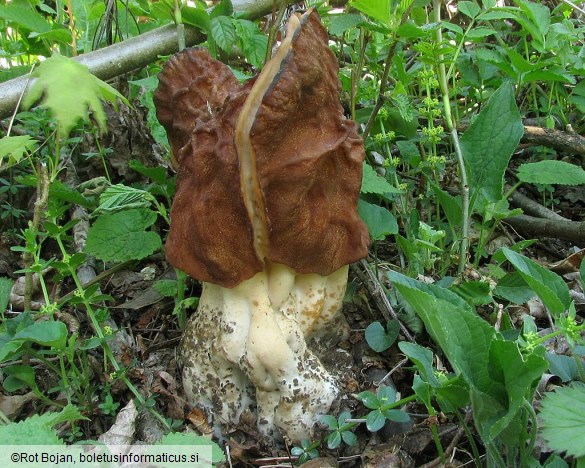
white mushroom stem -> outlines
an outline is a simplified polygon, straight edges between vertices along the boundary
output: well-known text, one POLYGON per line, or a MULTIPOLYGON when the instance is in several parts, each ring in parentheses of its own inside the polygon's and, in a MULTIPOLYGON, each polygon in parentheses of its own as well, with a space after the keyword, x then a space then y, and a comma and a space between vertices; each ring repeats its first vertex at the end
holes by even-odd
POLYGON ((250 382, 256 390, 258 425, 262 432, 273 436, 279 433, 297 441, 307 437, 320 415, 326 413, 337 394, 336 384, 318 359, 307 347, 305 335, 319 330, 339 311, 344 294, 348 268, 344 267, 326 277, 318 275, 296 275, 289 267, 270 263, 266 269, 231 289, 209 284, 204 285, 198 311, 189 323, 182 351, 184 366, 184 386, 190 399, 210 407, 229 425, 237 424, 240 414, 251 406, 250 382))

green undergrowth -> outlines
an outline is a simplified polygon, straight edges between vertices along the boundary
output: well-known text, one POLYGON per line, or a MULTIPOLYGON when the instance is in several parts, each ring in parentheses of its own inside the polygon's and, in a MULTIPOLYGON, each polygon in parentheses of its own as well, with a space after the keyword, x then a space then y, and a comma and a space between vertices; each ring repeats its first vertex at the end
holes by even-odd
MULTIPOLYGON (((400 352, 409 360, 411 393, 398 399, 392 385, 357 393, 362 411, 322 417, 327 433, 323 441, 304 441, 290 452, 301 461, 361 443, 355 429, 361 425, 373 433, 390 423, 406 423, 415 404, 426 410, 438 459, 445 461, 445 448, 439 435, 438 416, 443 416, 464 428, 469 460, 479 466, 584 466, 585 417, 583 316, 564 279, 532 259, 535 240, 509 237, 504 246, 493 244, 505 221, 522 211, 509 205, 510 194, 520 189, 539 194, 539 202, 552 210, 559 208, 558 190, 585 184, 585 172, 576 154, 551 146, 533 145, 518 151, 528 119, 546 130, 585 132, 584 27, 582 13, 566 2, 507 1, 502 8, 493 0, 455 2, 456 11, 447 11, 442 2, 419 0, 351 0, 343 8, 310 0, 329 32, 331 48, 339 60, 343 104, 348 116, 360 123, 366 151, 358 211, 372 237, 371 263, 390 302, 417 342, 405 341, 398 321, 369 321, 364 338, 375 353, 400 352), (511 311, 536 297, 544 305, 549 323, 526 315, 518 322, 511 311), (545 372, 557 375, 564 383, 553 392, 537 394, 537 385, 545 372), (568 344, 564 354, 552 353, 552 339, 568 344), (542 439, 549 451, 538 457, 542 439), (438 371, 438 361, 449 363, 438 371)), ((132 0, 119 2, 112 21, 105 21, 104 2, 71 0, 66 9, 61 2, 18 0, 0 6, 4 31, 0 38, 4 61, 0 81, 27 73, 42 56, 30 75, 36 79, 0 137, 0 218, 4 240, 22 262, 12 278, 0 277, 0 374, 5 395, 33 394, 40 414, 16 423, 3 418, 2 434, 35 434, 40 442, 69 443, 93 437, 82 430, 84 420, 97 414, 111 422, 121 406, 113 398, 113 387, 122 384, 141 410, 152 412, 168 433, 182 424, 165 416, 153 395, 145 395, 131 379, 132 364, 122 364, 110 346, 120 331, 111 327, 113 298, 101 291, 106 282, 82 283, 78 271, 88 264, 98 265, 107 277, 119 268, 132 268, 161 254, 169 222, 169 211, 175 187, 165 133, 155 118, 152 98, 163 59, 132 75, 126 86, 100 81, 71 57, 173 22, 185 27, 197 27, 213 56, 229 64, 240 81, 248 79, 261 68, 278 35, 278 24, 235 13, 229 0, 215 3, 132 0), (111 112, 144 107, 146 125, 163 160, 131 158, 125 175, 115 171, 105 132, 111 112), (24 313, 12 314, 7 309, 11 287, 17 275, 28 285, 37 280, 43 306, 32 308, 30 292, 24 294, 24 313), (76 242, 79 221, 69 215, 76 206, 85 209, 89 223, 85 244, 76 242), (66 325, 63 314, 80 309, 88 326, 81 330, 66 325), (105 379, 91 380, 91 362, 98 355, 105 379), (51 386, 45 386, 38 369, 51 374, 51 386), (67 286, 56 296, 49 285, 58 283, 67 286), (32 215, 26 203, 32 197, 32 215)), ((172 298, 172 318, 179 329, 185 327, 187 310, 196 306, 197 298, 188 296, 186 276, 178 271, 174 278, 159 279, 154 288, 159 296, 172 298)), ((578 282, 583 288, 585 264, 581 261, 578 282)), ((276 9, 272 18, 281 20, 285 11, 276 9)))

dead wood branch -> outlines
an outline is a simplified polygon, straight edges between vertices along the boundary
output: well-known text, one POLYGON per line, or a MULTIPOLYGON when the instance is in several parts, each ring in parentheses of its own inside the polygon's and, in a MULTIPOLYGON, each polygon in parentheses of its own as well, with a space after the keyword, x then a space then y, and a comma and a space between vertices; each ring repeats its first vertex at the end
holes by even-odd
POLYGON ((570 221, 568 219, 545 207, 528 197, 516 191, 512 193, 509 199, 513 206, 521 208, 525 214, 541 218, 555 220, 570 221))
POLYGON ((554 129, 549 129, 538 127, 524 125, 524 135, 522 138, 522 142, 534 145, 540 145, 553 148, 580 156, 585 156, 585 138, 575 133, 570 133, 554 129))
POLYGON ((555 238, 569 241, 581 246, 585 245, 585 222, 581 222, 562 220, 544 219, 526 215, 521 215, 505 219, 503 222, 510 225, 516 230, 527 237, 544 238, 555 238))

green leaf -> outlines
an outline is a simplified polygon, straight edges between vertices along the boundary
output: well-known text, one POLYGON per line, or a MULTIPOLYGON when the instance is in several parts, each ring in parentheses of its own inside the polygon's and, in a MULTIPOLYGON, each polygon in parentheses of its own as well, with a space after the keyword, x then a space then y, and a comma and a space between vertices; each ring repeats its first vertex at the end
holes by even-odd
POLYGON ((231 0, 222 0, 215 5, 210 14, 210 17, 213 18, 223 16, 228 16, 232 15, 233 11, 233 6, 231 0))
POLYGON ((237 37, 236 30, 233 22, 231 18, 226 16, 219 16, 212 19, 210 29, 212 38, 220 48, 227 52, 237 43, 237 37))
POLYGON ((351 0, 350 5, 374 19, 380 21, 383 25, 388 26, 390 23, 391 16, 390 5, 391 1, 381 0, 351 0))
POLYGON ((369 346, 376 352, 382 352, 390 348, 398 336, 400 329, 398 322, 394 320, 387 323, 387 327, 388 331, 386 331, 380 322, 371 323, 365 330, 365 339, 369 346))
POLYGON ((89 229, 86 246, 87 252, 104 261, 122 262, 133 259, 139 260, 146 257, 159 249, 162 244, 160 237, 157 233, 150 231, 146 232, 147 228, 155 222, 157 217, 156 213, 146 210, 133 209, 99 217, 89 229))
POLYGON ((381 385, 377 390, 376 394, 380 407, 386 406, 395 402, 396 400, 396 391, 394 387, 386 385, 381 385))
POLYGON ((585 184, 585 171, 579 166, 562 161, 550 160, 531 163, 525 163, 519 166, 517 176, 520 181, 528 183, 543 184, 576 185, 585 184))
POLYGON ((47 32, 51 30, 51 24, 45 20, 43 16, 30 7, 25 7, 13 4, 8 5, 0 5, 0 18, 1 18, 31 31, 36 32, 47 32))
POLYGON ((507 248, 502 249, 505 256, 516 269, 525 281, 534 291, 553 315, 558 315, 564 312, 568 308, 571 301, 568 287, 561 277, 541 266, 532 260, 507 248))
POLYGON ((14 339, 16 340, 20 339, 29 340, 44 346, 50 346, 61 349, 65 347, 67 335, 68 334, 66 325, 62 322, 52 321, 38 321, 27 327, 15 334, 14 339))
POLYGON ((418 371, 432 387, 438 387, 441 385, 435 376, 433 364, 433 354, 431 350, 414 343, 403 341, 398 344, 399 349, 414 363, 418 371))
POLYGON ((340 432, 336 430, 336 431, 332 432, 327 438, 327 445, 329 449, 333 449, 337 448, 341 444, 342 438, 340 432))
POLYGON ((494 291, 494 294, 499 297, 503 298, 515 304, 523 304, 535 296, 535 292, 531 289, 521 275, 517 272, 507 273, 502 279, 501 277, 494 291))
POLYGON ((159 166, 153 167, 146 167, 140 162, 136 160, 131 160, 129 163, 129 167, 139 173, 147 177, 158 184, 163 185, 167 182, 167 172, 165 168, 159 166))
POLYGON ((480 8, 478 4, 472 1, 461 1, 457 3, 458 11, 472 19, 476 17, 480 13, 480 8))
POLYGON ((364 405, 365 406, 370 409, 375 409, 380 407, 380 403, 376 395, 370 391, 365 391, 358 394, 357 397, 364 405))
POLYGON ((352 432, 348 431, 344 431, 340 434, 344 442, 349 446, 356 446, 358 441, 357 436, 352 432))
POLYGON ((359 25, 363 20, 361 16, 357 14, 337 14, 329 16, 329 25, 328 29, 330 34, 336 36, 341 36, 347 31, 359 25))
POLYGON ((410 421, 410 416, 405 411, 394 409, 390 409, 392 410, 387 410, 383 412, 383 415, 389 420, 400 423, 406 423, 410 421))
POLYGON ((28 89, 23 100, 23 104, 27 109, 42 97, 41 105, 48 108, 56 119, 62 132, 61 137, 66 137, 71 129, 79 119, 86 119, 90 110, 101 130, 106 130, 106 116, 99 99, 104 99, 115 104, 117 97, 127 103, 126 99, 116 90, 90 73, 87 67, 74 60, 55 54, 43 62, 34 71, 32 76, 37 78, 28 89))
POLYGON ((559 355, 547 352, 545 356, 549 364, 549 372, 559 377, 564 382, 568 382, 579 378, 579 370, 575 358, 564 355, 559 355))
POLYGON ((5 277, 0 277, 0 314, 3 314, 5 312, 9 302, 10 294, 13 285, 13 281, 9 278, 5 277))
POLYGON ((585 385, 575 382, 572 386, 557 388, 554 393, 549 393, 541 400, 539 417, 542 423, 541 434, 546 441, 549 448, 558 452, 565 452, 568 456, 579 457, 585 457, 585 422, 585 385))
POLYGON ((6 391, 10 393, 17 391, 23 388, 28 387, 34 390, 37 390, 37 386, 35 380, 35 374, 34 370, 31 366, 17 365, 2 368, 2 372, 6 374, 6 376, 3 382, 3 386, 6 391))
POLYGON ((106 189, 100 196, 100 204, 94 212, 94 215, 105 213, 112 213, 123 210, 138 208, 148 208, 153 200, 153 196, 149 193, 143 190, 127 186, 120 184, 116 184, 106 189))
POLYGON ((198 28, 204 32, 209 33, 210 27, 210 17, 206 11, 202 8, 197 7, 193 7, 185 5, 181 10, 181 16, 184 23, 189 24, 198 28))
POLYGON ((397 190, 384 178, 378 174, 376 172, 370 165, 364 162, 363 165, 363 171, 361 193, 368 194, 384 195, 390 193, 396 193, 397 190))
POLYGON ((6 136, 0 139, 0 170, 5 168, 1 166, 5 157, 9 158, 7 165, 7 167, 19 163, 27 152, 33 150, 37 143, 38 142, 28 135, 24 135, 20 136, 6 136))
POLYGON ((482 39, 491 35, 494 35, 498 32, 490 28, 484 27, 476 27, 469 31, 466 37, 466 39, 482 39))
POLYGON ((321 423, 327 425, 330 430, 334 430, 338 428, 339 427, 338 422, 336 418, 330 415, 322 415, 320 419, 321 423))
POLYGON ((450 289, 460 296, 473 306, 477 306, 491 303, 493 299, 490 290, 490 286, 487 282, 479 281, 467 281, 458 285, 451 286, 450 289))
POLYGON ((516 105, 514 92, 511 84, 505 83, 495 92, 461 139, 461 146, 463 154, 469 168, 469 185, 474 192, 473 196, 479 195, 488 201, 494 202, 502 198, 503 178, 511 156, 516 148, 523 134, 523 126, 520 114, 516 105))
POLYGON ((373 240, 383 240, 387 235, 398 233, 398 227, 396 219, 392 213, 385 208, 366 202, 362 200, 358 200, 358 212, 362 220, 364 221, 373 240))
POLYGON ((366 420, 366 425, 367 429, 371 432, 375 432, 381 429, 385 425, 386 419, 383 413, 378 409, 372 411, 367 415, 366 420))
POLYGON ((428 381, 423 380, 419 374, 415 374, 412 387, 415 393, 421 402, 429 409, 432 407, 431 400, 431 387, 428 381))

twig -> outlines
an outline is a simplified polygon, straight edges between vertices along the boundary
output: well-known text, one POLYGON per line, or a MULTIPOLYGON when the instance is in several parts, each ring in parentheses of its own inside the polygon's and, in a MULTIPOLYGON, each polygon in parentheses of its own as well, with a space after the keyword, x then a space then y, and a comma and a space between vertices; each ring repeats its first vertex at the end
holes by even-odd
POLYGON ((585 221, 580 222, 546 219, 525 215, 520 215, 505 219, 501 222, 508 224, 521 233, 526 236, 539 238, 557 238, 573 242, 579 245, 585 245, 585 221))
POLYGON ((415 341, 408 329, 401 321, 391 305, 386 295, 384 287, 369 266, 365 260, 361 260, 359 263, 363 271, 355 264, 351 266, 352 270, 360 279, 379 309, 387 322, 393 319, 397 321, 403 334, 409 341, 413 342, 415 341))
POLYGON ((516 191, 511 194, 509 198, 513 205, 522 209, 525 214, 541 218, 563 221, 570 221, 570 220, 545 207, 528 197, 516 191))

